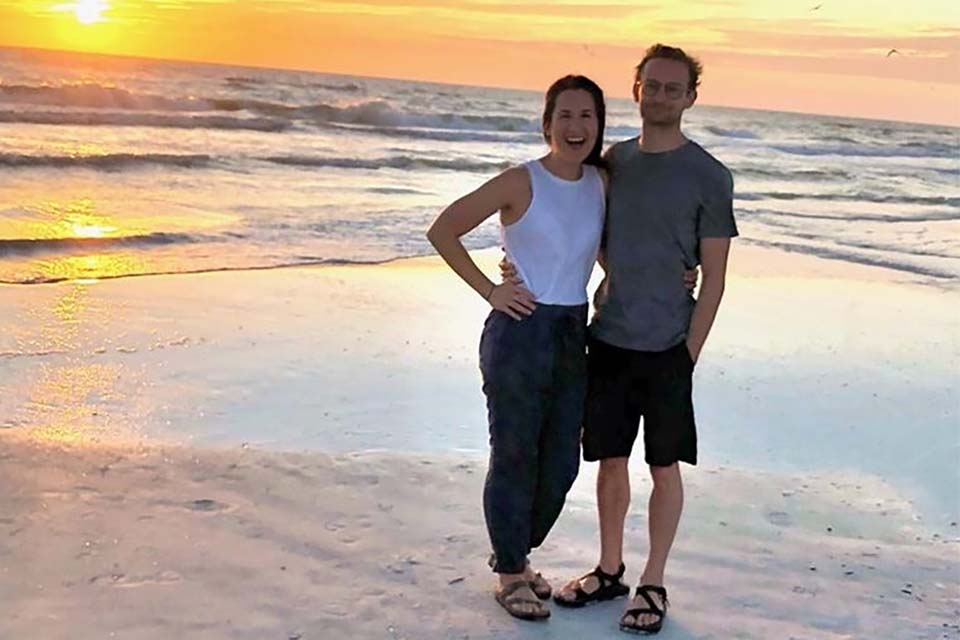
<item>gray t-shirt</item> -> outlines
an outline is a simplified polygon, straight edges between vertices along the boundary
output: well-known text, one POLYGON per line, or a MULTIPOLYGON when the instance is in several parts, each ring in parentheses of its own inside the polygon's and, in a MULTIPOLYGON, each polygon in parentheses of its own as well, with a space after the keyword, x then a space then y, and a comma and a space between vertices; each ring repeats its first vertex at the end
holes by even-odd
POLYGON ((607 272, 594 298, 596 311, 590 326, 593 337, 615 346, 642 351, 663 351, 685 341, 695 301, 683 285, 683 272, 700 264, 699 239, 709 237, 730 238, 738 235, 732 209, 733 179, 728 169, 692 140, 677 149, 660 153, 641 152, 637 137, 615 144, 606 154, 611 173, 604 241, 607 272))

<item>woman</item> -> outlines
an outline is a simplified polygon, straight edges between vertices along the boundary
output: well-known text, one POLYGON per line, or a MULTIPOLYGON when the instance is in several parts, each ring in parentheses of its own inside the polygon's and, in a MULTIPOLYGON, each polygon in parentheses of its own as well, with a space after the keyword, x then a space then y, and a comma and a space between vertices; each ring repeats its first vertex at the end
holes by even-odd
POLYGON ((514 617, 541 621, 551 614, 544 602, 551 594, 550 585, 529 566, 528 553, 541 544, 562 510, 566 495, 578 472, 580 431, 586 388, 586 345, 587 284, 599 251, 605 208, 606 176, 600 165, 606 109, 602 90, 587 77, 570 75, 557 80, 547 91, 542 121, 543 135, 550 148, 547 155, 501 174, 444 209, 427 234, 434 247, 457 274, 493 307, 484 325, 480 348, 480 363, 487 400, 491 453, 484 493, 484 513, 493 550, 491 566, 500 577, 495 599, 514 617), (513 280, 494 285, 475 265, 459 239, 499 210, 504 250, 526 287, 513 280))

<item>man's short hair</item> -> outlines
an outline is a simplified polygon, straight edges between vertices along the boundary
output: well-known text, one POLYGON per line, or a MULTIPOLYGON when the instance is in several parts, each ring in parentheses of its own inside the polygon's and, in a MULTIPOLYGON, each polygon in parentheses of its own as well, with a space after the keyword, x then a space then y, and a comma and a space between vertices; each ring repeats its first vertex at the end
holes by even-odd
POLYGON ((639 64, 635 67, 635 80, 639 82, 644 67, 649 60, 660 58, 674 60, 682 62, 687 66, 689 73, 689 90, 695 90, 699 85, 703 67, 699 60, 689 55, 680 48, 657 43, 647 49, 643 58, 639 64))

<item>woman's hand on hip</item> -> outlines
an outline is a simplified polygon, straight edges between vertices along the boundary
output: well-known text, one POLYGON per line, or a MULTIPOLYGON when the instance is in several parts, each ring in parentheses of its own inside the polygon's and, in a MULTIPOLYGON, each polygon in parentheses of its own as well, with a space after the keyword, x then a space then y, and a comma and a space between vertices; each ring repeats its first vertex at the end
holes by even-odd
POLYGON ((511 282, 504 282, 494 286, 487 298, 487 300, 493 308, 506 314, 515 320, 522 320, 522 317, 531 315, 536 307, 533 294, 522 285, 511 282))

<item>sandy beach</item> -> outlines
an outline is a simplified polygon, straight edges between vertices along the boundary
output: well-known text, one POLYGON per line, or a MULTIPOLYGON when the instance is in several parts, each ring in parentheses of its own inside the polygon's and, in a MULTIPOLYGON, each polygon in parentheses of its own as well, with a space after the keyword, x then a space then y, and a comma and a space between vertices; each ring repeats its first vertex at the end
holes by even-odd
MULTIPOLYGON (((0 637, 49 639, 124 638, 545 638, 620 637, 614 623, 622 602, 580 611, 557 610, 547 625, 524 624, 504 616, 489 595, 493 581, 482 561, 487 548, 479 506, 484 461, 460 456, 281 454, 250 450, 50 446, 6 436, 0 443, 4 492, 0 502, 0 594, 3 604, 0 637)), ((957 541, 933 537, 911 519, 910 507, 881 482, 838 476, 791 477, 713 469, 689 474, 687 515, 671 565, 672 617, 664 638, 957 638, 957 541)), ((554 534, 534 560, 554 582, 577 573, 594 555, 594 518, 586 471, 554 534)), ((637 511, 628 520, 628 537, 641 540, 647 523, 637 511)), ((643 558, 637 544, 626 559, 633 580, 643 558)), ((638 473, 638 492, 650 488, 638 473)))
MULTIPOLYGON (((102 638, 405 638, 409 639, 622 637, 615 627, 622 601, 577 612, 559 610, 542 626, 513 621, 493 603, 480 501, 485 465, 485 422, 475 351, 485 305, 432 257, 363 267, 294 268, 0 288, 0 637, 44 640, 102 638)), ((956 291, 895 272, 737 245, 725 303, 696 375, 702 464, 685 472, 688 503, 668 572, 672 608, 664 639, 960 638, 960 532, 957 528, 958 492, 956 291)), ((595 563, 594 465, 584 465, 559 523, 533 562, 556 584, 595 563)), ((635 582, 645 551, 646 471, 636 464, 634 507, 628 519, 628 578, 635 582)), ((475 255, 492 272, 496 250, 475 255)))

